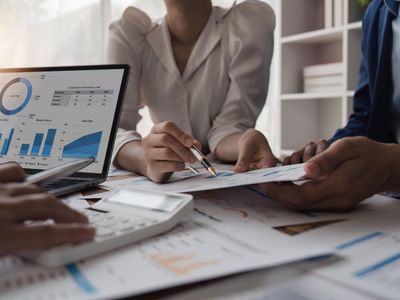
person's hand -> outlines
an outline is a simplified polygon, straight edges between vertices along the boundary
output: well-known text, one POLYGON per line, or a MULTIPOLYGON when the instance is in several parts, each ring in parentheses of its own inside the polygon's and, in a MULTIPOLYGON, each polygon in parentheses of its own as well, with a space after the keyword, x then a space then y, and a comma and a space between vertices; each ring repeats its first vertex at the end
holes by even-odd
POLYGON ((234 168, 234 172, 245 172, 254 169, 258 169, 263 168, 272 167, 276 165, 278 161, 273 154, 267 140, 263 134, 258 131, 254 129, 248 129, 242 136, 239 141, 239 153, 237 162, 234 168))
POLYGON ((44 192, 37 186, 18 183, 0 184, 0 256, 11 254, 21 250, 42 249, 61 244, 68 243, 82 242, 91 239, 94 235, 94 229, 89 227, 87 218, 64 204, 53 196, 44 192), (24 221, 45 221, 50 219, 53 220, 54 224, 28 226, 24 221))
POLYGON ((283 165, 288 165, 297 164, 301 163, 306 162, 315 156, 326 150, 329 146, 329 143, 325 140, 321 140, 317 142, 311 142, 309 143, 304 147, 296 151, 291 155, 287 157, 283 160, 283 165))
MULTIPOLYGON (((345 138, 334 143, 324 152, 306 162, 305 167, 306 176, 310 181, 299 186, 287 183, 270 183, 261 185, 270 198, 291 209, 298 210, 323 210, 346 211, 351 209, 360 202, 377 193, 393 189, 393 166, 399 159, 399 146, 387 144, 378 143, 363 137, 345 138)), ((397 189, 400 188, 399 179, 397 175, 397 189)))
POLYGON ((17 163, 13 162, 9 162, 9 163, 0 164, 0 183, 11 182, 22 182, 25 180, 26 176, 24 171, 17 163))
POLYGON ((200 149, 200 145, 198 141, 194 140, 191 136, 183 131, 171 122, 165 122, 154 126, 151 131, 150 134, 143 139, 142 144, 145 152, 146 168, 146 174, 152 181, 160 183, 165 181, 176 171, 182 171, 185 167, 185 162, 191 163, 195 163, 196 159, 189 148, 195 145, 200 149))

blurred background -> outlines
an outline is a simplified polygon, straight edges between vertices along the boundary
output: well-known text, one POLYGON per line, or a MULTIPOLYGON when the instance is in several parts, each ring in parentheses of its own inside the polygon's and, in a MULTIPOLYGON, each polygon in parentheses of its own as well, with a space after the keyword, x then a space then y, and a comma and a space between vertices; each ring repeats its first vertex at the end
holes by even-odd
MULTIPOLYGON (((12 0, 0 0, 0 9, 2 15, 0 22, 0 68, 13 67, 46 66, 59 65, 94 64, 105 63, 107 38, 109 24, 120 17, 125 8, 132 5, 142 9, 155 19, 163 17, 165 13, 164 1, 159 0, 12 0)), ((268 136, 273 146, 278 147, 276 132, 277 120, 273 118, 280 113, 273 110, 279 106, 274 105, 274 101, 278 101, 277 88, 274 80, 277 69, 275 54, 272 70, 271 85, 268 104, 259 119, 257 128, 268 136)), ((145 108, 141 113, 144 117, 137 130, 145 135, 153 125, 145 108)), ((213 4, 225 7, 230 6, 235 2, 231 0, 217 0, 213 4)), ((279 0, 266 0, 273 8, 277 8, 279 0)))

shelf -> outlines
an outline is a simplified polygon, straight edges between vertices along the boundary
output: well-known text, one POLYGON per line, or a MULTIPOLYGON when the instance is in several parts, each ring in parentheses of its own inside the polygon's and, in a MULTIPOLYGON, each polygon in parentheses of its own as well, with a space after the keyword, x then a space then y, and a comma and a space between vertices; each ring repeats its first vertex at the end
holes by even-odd
POLYGON ((353 102, 354 89, 357 85, 359 75, 358 72, 361 59, 362 19, 365 9, 361 8, 358 0, 343 0, 344 5, 342 13, 343 25, 327 28, 324 21, 325 13, 323 0, 281 0, 281 31, 281 35, 278 41, 280 52, 279 58, 280 62, 279 91, 280 108, 278 137, 281 156, 291 155, 295 150, 304 147, 305 143, 331 137, 339 128, 346 124, 353 110, 353 102), (343 86, 335 89, 323 89, 318 93, 311 93, 304 89, 304 67, 332 63, 343 62, 343 86))
POLYGON ((361 30, 362 28, 362 21, 357 21, 359 22, 354 22, 347 25, 348 30, 361 30))
POLYGON ((339 27, 335 28, 323 29, 307 32, 294 35, 282 37, 280 42, 283 44, 321 44, 325 43, 338 42, 342 40, 343 31, 343 27, 339 27))
POLYGON ((343 93, 296 93, 293 93, 289 94, 282 94, 281 96, 281 100, 284 101, 304 100, 326 99, 330 99, 341 98, 344 96, 343 93))

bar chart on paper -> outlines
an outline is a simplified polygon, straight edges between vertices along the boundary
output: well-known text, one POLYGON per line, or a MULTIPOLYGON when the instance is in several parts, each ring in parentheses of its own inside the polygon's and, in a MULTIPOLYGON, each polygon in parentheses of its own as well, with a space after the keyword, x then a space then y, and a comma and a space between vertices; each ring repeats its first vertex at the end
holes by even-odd
POLYGON ((327 277, 347 284, 351 284, 378 296, 384 297, 386 299, 399 299, 400 289, 400 253, 399 249, 400 243, 400 237, 397 231, 391 229, 388 231, 378 231, 367 233, 337 246, 337 249, 347 258, 340 262, 317 269, 317 272, 327 277))

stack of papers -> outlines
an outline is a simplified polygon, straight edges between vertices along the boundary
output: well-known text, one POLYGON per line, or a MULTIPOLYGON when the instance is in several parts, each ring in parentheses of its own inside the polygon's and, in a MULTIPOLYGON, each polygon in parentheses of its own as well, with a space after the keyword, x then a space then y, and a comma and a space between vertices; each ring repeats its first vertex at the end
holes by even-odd
POLYGON ((262 183, 272 182, 295 181, 304 180, 305 173, 303 164, 295 165, 283 166, 265 169, 261 169, 243 173, 235 173, 230 165, 215 165, 217 172, 217 176, 215 177, 206 172, 200 166, 196 169, 202 172, 195 174, 189 171, 177 172, 173 176, 167 183, 161 184, 154 183, 144 176, 137 177, 133 177, 126 179, 107 182, 104 186, 111 188, 119 188, 124 187, 146 189, 156 191, 183 192, 192 192, 218 189, 257 184, 262 183))
POLYGON ((273 227, 295 221, 300 223, 310 220, 324 220, 323 216, 317 218, 286 211, 278 207, 268 209, 268 202, 263 194, 257 190, 244 188, 200 193, 196 195, 196 209, 174 230, 166 234, 104 255, 62 268, 47 269, 27 264, 13 257, 0 260, 0 288, 1 296, 7 299, 32 299, 43 298, 82 299, 115 298, 138 294, 241 272, 275 266, 303 259, 333 253, 332 248, 317 244, 311 245, 282 232, 273 227))
MULTIPOLYGON (((303 165, 295 166, 253 171, 245 174, 234 174, 228 167, 218 166, 219 176, 211 179, 206 172, 195 176, 186 172, 175 174, 170 183, 156 186, 160 189, 171 186, 174 191, 199 190, 194 192, 195 208, 173 231, 112 252, 61 268, 47 269, 27 263, 15 257, 0 258, 0 299, 111 299, 136 295, 185 284, 202 281, 242 272, 267 268, 322 255, 337 254, 326 260, 301 264, 301 277, 286 286, 280 286, 273 289, 261 286, 248 285, 246 299, 261 297, 285 297, 289 299, 316 299, 324 290, 317 290, 314 298, 310 290, 297 290, 301 286, 310 286, 316 282, 333 293, 339 286, 348 288, 334 293, 354 300, 360 291, 372 298, 380 297, 397 300, 399 294, 400 266, 398 219, 400 212, 400 201, 382 196, 371 197, 351 213, 319 213, 315 212, 301 213, 287 211, 271 200, 257 187, 226 187, 265 182, 303 179, 303 165)), ((114 177, 121 176, 127 179, 111 181, 105 185, 117 186, 152 187, 154 183, 115 170, 114 177)), ((90 205, 80 194, 63 199, 65 203, 77 208, 90 205)))

